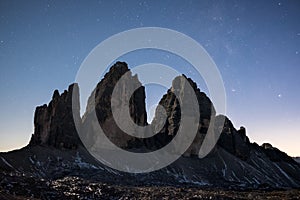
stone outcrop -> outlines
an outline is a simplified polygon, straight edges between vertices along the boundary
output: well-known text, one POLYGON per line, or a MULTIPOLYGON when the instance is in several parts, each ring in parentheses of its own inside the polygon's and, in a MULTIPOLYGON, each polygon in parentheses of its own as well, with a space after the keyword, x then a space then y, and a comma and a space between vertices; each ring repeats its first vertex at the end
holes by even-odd
POLYGON ((30 141, 29 145, 46 145, 61 148, 73 149, 78 147, 81 143, 75 127, 74 119, 78 120, 80 119, 79 110, 79 101, 78 84, 73 84, 60 95, 57 89, 54 91, 52 99, 48 105, 45 104, 36 108, 34 119, 34 133, 30 141), (75 97, 74 110, 74 117, 73 119, 72 104, 72 96, 73 92, 75 97))
MULTIPOLYGON (((89 99, 87 106, 86 111, 83 117, 83 131, 86 135, 86 142, 89 146, 93 146, 98 139, 95 135, 96 130, 92 128, 94 123, 99 123, 102 129, 106 135, 112 142, 118 146, 123 148, 127 148, 131 142, 135 144, 136 138, 127 134, 120 129, 116 123, 112 115, 111 105, 112 95, 114 89, 118 81, 122 81, 118 84, 125 87, 120 88, 116 93, 121 96, 126 101, 120 102, 116 102, 116 106, 117 105, 121 106, 122 103, 129 102, 129 109, 130 115, 134 123, 140 126, 143 126, 147 124, 147 117, 145 103, 145 88, 141 84, 138 79, 137 75, 132 76, 131 72, 128 68, 127 64, 123 62, 118 62, 110 68, 109 72, 105 74, 104 78, 98 83, 95 89, 89 99), (137 87, 138 89, 134 92, 132 96, 129 93, 129 87, 137 87), (91 118, 92 112, 96 112, 98 122, 91 118), (92 107, 96 107, 93 111, 92 107)), ((114 101, 118 101, 120 99, 114 99, 114 101)))
POLYGON ((274 147, 270 144, 269 143, 265 143, 261 145, 261 147, 263 150, 263 151, 268 157, 271 161, 276 162, 282 162, 280 161, 289 162, 294 162, 293 158, 289 156, 285 153, 274 147))
POLYGON ((183 93, 185 85, 183 85, 182 79, 185 79, 190 85, 193 89, 197 98, 199 106, 199 110, 200 116, 198 130, 197 134, 194 140, 189 149, 185 152, 185 156, 198 155, 199 149, 207 132, 210 122, 211 118, 215 118, 215 110, 213 105, 209 98, 206 95, 206 94, 200 91, 195 82, 183 75, 175 78, 172 83, 172 86, 162 98, 159 103, 166 111, 167 119, 163 122, 161 117, 163 114, 157 110, 156 111, 155 116, 152 122, 153 127, 161 126, 161 123, 164 123, 163 127, 156 136, 152 139, 146 140, 146 145, 151 148, 160 148, 170 142, 177 132, 180 125, 181 113, 179 101, 173 91, 175 90, 179 90, 180 98, 189 98, 189 94, 183 93))
POLYGON ((220 115, 216 117, 216 121, 217 123, 219 118, 225 118, 224 124, 220 125, 216 123, 216 128, 220 130, 221 128, 221 133, 220 137, 217 144, 232 154, 240 158, 241 159, 245 160, 249 157, 250 151, 250 142, 247 136, 246 135, 246 130, 243 126, 238 130, 235 129, 232 123, 227 117, 220 115), (217 127, 220 126, 222 127, 217 127))

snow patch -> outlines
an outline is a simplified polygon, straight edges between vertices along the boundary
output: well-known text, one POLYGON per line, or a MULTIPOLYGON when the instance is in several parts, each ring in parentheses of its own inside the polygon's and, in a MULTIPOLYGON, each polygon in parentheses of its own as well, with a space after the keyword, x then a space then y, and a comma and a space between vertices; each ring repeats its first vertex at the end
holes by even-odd
POLYGON ((84 168, 93 169, 98 169, 97 167, 89 163, 83 162, 81 157, 80 156, 78 151, 75 158, 75 162, 80 168, 80 169, 84 168))
POLYGON ((241 181, 236 175, 233 170, 232 173, 233 179, 234 177, 237 181, 241 181))
POLYGON ((31 157, 29 157, 29 161, 33 164, 35 164, 35 163, 31 157))
POLYGON ((285 171, 281 169, 279 165, 278 167, 278 164, 274 163, 274 164, 285 177, 293 184, 297 185, 291 178, 288 174, 285 173, 287 172, 283 172, 285 171))
POLYGON ((296 170, 295 167, 290 164, 287 164, 294 170, 296 170))
POLYGON ((107 171, 116 175, 120 175, 121 174, 116 171, 108 167, 105 167, 105 168, 107 171))
POLYGON ((254 176, 252 179, 258 184, 260 184, 260 182, 256 179, 258 178, 254 176))
POLYGON ((16 169, 2 157, 1 156, 1 160, 8 166, 13 169, 16 169))

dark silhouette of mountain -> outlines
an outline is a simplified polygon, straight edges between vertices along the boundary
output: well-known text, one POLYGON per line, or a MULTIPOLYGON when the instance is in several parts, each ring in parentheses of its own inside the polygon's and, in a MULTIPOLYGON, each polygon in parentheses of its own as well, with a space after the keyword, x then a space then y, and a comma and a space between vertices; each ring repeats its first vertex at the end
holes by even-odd
POLYGON ((294 157, 294 160, 299 163, 300 163, 300 157, 294 157))
MULTIPOLYGON (((82 197, 105 197, 95 192, 83 192, 87 190, 95 191, 97 187, 92 185, 97 183, 102 190, 117 196, 122 194, 110 190, 108 185, 138 186, 183 187, 255 189, 300 188, 300 164, 283 152, 269 144, 258 145, 249 141, 244 126, 237 130, 228 117, 220 115, 217 116, 212 102, 205 94, 198 89, 196 83, 184 75, 176 77, 173 81, 172 86, 162 98, 159 103, 165 110, 166 118, 162 118, 163 114, 158 108, 150 127, 154 129, 163 125, 156 135, 150 138, 143 139, 134 137, 123 132, 117 125, 112 115, 111 100, 113 89, 122 76, 126 74, 122 83, 124 87, 116 91, 128 100, 130 116, 135 123, 141 126, 147 126, 147 115, 145 107, 145 90, 139 81, 137 75, 132 75, 125 62, 117 62, 97 85, 88 101, 86 111, 81 120, 79 112, 79 92, 77 84, 70 85, 68 89, 61 94, 56 90, 49 104, 37 107, 35 112, 34 121, 35 129, 29 144, 22 149, 0 154, 0 175, 2 179, 0 183, 0 190, 11 194, 14 192, 24 196, 34 195, 45 199, 70 197, 72 192, 67 193, 61 189, 65 184, 66 190, 70 189, 70 182, 75 184, 76 180, 80 183, 78 195, 82 197), (191 145, 181 157, 169 166, 153 172, 141 174, 125 173, 110 168, 93 158, 82 143, 76 130, 75 121, 80 124, 80 128, 85 134, 83 139, 87 142, 88 147, 92 148, 99 139, 90 129, 94 123, 99 123, 106 135, 112 142, 120 147, 129 151, 153 151, 166 145, 175 137, 180 125, 180 106, 178 98, 186 98, 190 95, 184 93, 185 84, 182 80, 187 80, 195 92, 199 105, 200 119, 195 122, 198 126, 198 131, 191 145), (221 135, 214 147, 206 157, 198 158, 198 153, 212 121, 214 122, 214 130, 221 130, 221 135), (130 96, 126 87, 137 86, 137 90, 130 96), (97 115, 97 122, 89 120, 93 113, 97 115), (45 192, 39 192, 31 187, 39 187, 45 192), (179 97, 174 94, 175 89, 179 91, 179 97), (76 107, 72 115, 72 102, 76 107), (91 189, 82 189, 83 185, 91 189), (91 109, 95 105, 95 110, 91 109)), ((117 101, 116 106, 123 103, 117 101)))
MULTIPOLYGON (((85 136, 90 146, 94 145, 97 140, 94 136, 93 132, 97 131, 92 128, 94 123, 99 123, 104 132, 111 141, 118 146, 125 148, 136 140, 134 137, 127 134, 120 129, 114 120, 111 108, 111 102, 113 90, 120 79, 123 75, 123 77, 120 84, 126 86, 126 87, 121 88, 116 92, 124 97, 124 100, 129 102, 129 109, 130 115, 134 122, 138 125, 143 126, 147 124, 147 118, 145 102, 145 89, 138 80, 137 75, 132 76, 131 72, 128 68, 127 64, 122 62, 118 62, 111 67, 109 71, 104 77, 97 85, 95 89, 89 99, 87 106, 86 111, 83 117, 82 124, 83 131, 86 135, 85 136), (134 92, 132 98, 128 93, 129 87, 135 87, 139 88, 134 92), (91 119, 93 112, 96 112, 97 119, 91 119), (91 107, 95 107, 94 111, 91 107)), ((121 105, 121 101, 115 103, 121 105)), ((119 99, 113 99, 116 101, 119 99)))
POLYGON ((77 105, 78 109, 74 109, 74 118, 73 120, 72 107, 72 94, 77 93, 78 98, 78 84, 73 84, 60 95, 57 89, 53 94, 52 99, 48 105, 45 104, 36 108, 34 119, 34 132, 28 146, 45 145, 50 146, 58 148, 75 149, 81 144, 81 142, 75 127, 74 120, 80 120, 79 106, 79 98, 77 101, 77 105))

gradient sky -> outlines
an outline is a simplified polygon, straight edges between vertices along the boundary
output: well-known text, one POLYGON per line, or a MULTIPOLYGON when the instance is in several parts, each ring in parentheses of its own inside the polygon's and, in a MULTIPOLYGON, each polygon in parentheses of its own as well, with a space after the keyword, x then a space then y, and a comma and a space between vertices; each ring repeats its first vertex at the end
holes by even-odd
MULTIPOLYGON (((264 142, 269 142, 292 156, 300 155, 300 91, 300 1, 153 1, 87 1, 20 1, 4 1, 0 0, 0 90, 1 94, 0 103, 0 151, 5 151, 26 146, 33 132, 33 119, 35 107, 50 101, 53 91, 58 88, 61 93, 74 80, 81 63, 91 50, 103 40, 119 32, 138 27, 156 26, 173 29, 186 34, 196 40, 206 49, 217 65, 223 78, 227 95, 227 114, 237 128, 242 125, 247 128, 247 133, 251 141, 260 144, 264 142)), ((131 53, 121 58, 131 66, 151 62, 156 62, 169 65, 195 79, 201 89, 207 92, 206 87, 201 78, 194 77, 195 73, 192 67, 179 58, 163 52, 147 50, 139 52, 131 53)), ((147 101, 148 108, 158 101, 165 90, 160 88, 151 87, 147 88, 147 101)))

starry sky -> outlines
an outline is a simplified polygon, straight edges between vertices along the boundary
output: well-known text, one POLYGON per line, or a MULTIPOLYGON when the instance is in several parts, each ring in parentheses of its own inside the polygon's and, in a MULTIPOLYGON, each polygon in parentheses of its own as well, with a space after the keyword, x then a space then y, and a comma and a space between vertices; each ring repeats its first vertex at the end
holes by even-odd
MULTIPOLYGON (((35 1, 16 1, 0 0, 0 90, 1 94, 0 103, 0 151, 6 151, 26 146, 33 132, 33 119, 35 107, 49 102, 55 89, 61 92, 65 89, 75 80, 76 74, 82 62, 91 50, 102 41, 114 34, 133 28, 144 27, 163 27, 179 31, 191 37, 201 44, 211 56, 218 67, 224 82, 227 98, 227 115, 236 127, 245 126, 251 141, 261 144, 267 141, 292 156, 300 155, 299 141, 300 137, 300 94, 299 90, 300 82, 300 1, 295 0, 279 1, 178 1, 174 0, 168 1, 35 1)), ((131 66, 152 62, 162 63, 171 66, 195 80, 202 91, 207 92, 207 88, 201 77, 197 76, 194 68, 184 60, 168 53, 155 50, 142 50, 122 56, 119 60, 125 61, 131 66)), ((149 109, 159 100, 166 89, 150 85, 147 89, 147 105, 149 109)))

